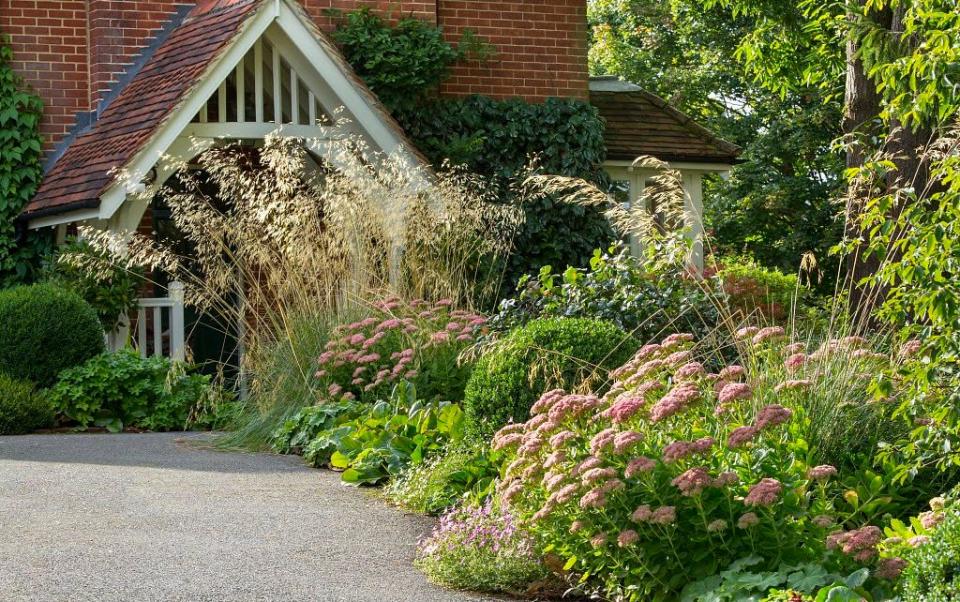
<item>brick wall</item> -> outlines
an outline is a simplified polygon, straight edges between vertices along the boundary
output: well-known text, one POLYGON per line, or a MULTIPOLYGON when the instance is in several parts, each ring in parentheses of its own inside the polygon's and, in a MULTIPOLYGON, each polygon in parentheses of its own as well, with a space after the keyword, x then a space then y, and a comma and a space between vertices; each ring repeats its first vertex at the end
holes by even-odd
POLYGON ((183 0, 148 0, 142 1, 120 0, 87 0, 88 5, 90 92, 90 104, 91 110, 110 88, 126 71, 141 51, 157 34, 176 12, 178 7, 194 3, 183 0))
POLYGON ((470 29, 495 46, 498 55, 488 62, 456 65, 451 78, 442 86, 442 93, 449 95, 481 94, 501 98, 519 96, 536 102, 549 97, 568 97, 584 99, 588 98, 586 0, 440 0, 438 18, 447 38, 454 41, 460 37, 464 29, 470 29))
POLYGON ((0 0, 0 33, 9 37, 14 53, 13 67, 42 98, 45 106, 41 129, 47 151, 67 133, 74 123, 77 112, 88 110, 87 24, 85 0, 0 0))
MULTIPOLYGON (((196 4, 195 0, 0 0, 0 33, 11 36, 15 68, 45 101, 45 112, 42 127, 47 151, 51 150, 74 125, 77 113, 95 110, 97 103, 183 4, 196 4)), ((496 56, 488 62, 458 65, 441 91, 446 95, 484 94, 499 98, 518 96, 537 102, 551 96, 587 98, 586 0, 299 0, 322 28, 329 31, 334 25, 325 12, 329 9, 348 11, 364 5, 391 16, 411 15, 440 25, 451 42, 459 39, 465 29, 471 29, 496 47, 496 56)))

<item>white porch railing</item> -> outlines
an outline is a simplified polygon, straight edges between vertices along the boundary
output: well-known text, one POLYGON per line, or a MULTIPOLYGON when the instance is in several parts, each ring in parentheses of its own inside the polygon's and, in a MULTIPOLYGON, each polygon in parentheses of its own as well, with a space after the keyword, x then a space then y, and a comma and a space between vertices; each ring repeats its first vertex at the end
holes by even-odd
MULTIPOLYGON (((139 299, 137 304, 136 333, 132 341, 133 346, 137 349, 142 357, 153 356, 164 356, 177 361, 182 361, 186 358, 184 308, 184 287, 182 283, 174 281, 168 285, 168 297, 146 298, 139 299), (163 325, 164 312, 168 312, 167 327, 165 332, 163 325)), ((113 337, 112 349, 125 345, 129 334, 129 325, 124 325, 113 337)))

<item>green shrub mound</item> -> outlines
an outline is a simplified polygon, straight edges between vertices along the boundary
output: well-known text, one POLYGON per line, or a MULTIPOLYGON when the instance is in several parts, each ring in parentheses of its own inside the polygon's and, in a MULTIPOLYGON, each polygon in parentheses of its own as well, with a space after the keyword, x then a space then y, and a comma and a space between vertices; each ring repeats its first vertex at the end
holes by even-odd
POLYGON ((0 292, 0 371, 14 378, 29 380, 42 387, 53 385, 60 371, 80 364, 104 351, 104 334, 95 310, 74 293, 48 284, 14 287, 0 292))
POLYGON ((81 365, 64 371, 56 385, 50 391, 51 401, 58 412, 82 428, 94 425, 116 432, 130 426, 156 431, 182 429, 187 426, 192 411, 199 405, 204 405, 211 395, 209 376, 192 373, 183 365, 161 357, 141 358, 134 350, 100 354, 81 365))
POLYGON ((575 389, 586 383, 603 384, 609 371, 621 365, 637 351, 637 342, 611 322, 582 318, 545 318, 536 320, 511 332, 479 360, 466 387, 464 405, 469 433, 487 436, 510 421, 521 422, 528 418, 530 408, 543 392, 555 388, 575 389))
POLYGON ((36 390, 33 384, 27 381, 19 380, 0 374, 0 435, 11 435, 28 433, 37 429, 52 426, 54 418, 54 411, 46 396, 36 390))
POLYGON ((909 563, 901 575, 899 584, 902 600, 939 602, 944 601, 960 600, 960 513, 955 510, 948 512, 942 524, 937 527, 928 543, 914 548, 904 559, 909 563))

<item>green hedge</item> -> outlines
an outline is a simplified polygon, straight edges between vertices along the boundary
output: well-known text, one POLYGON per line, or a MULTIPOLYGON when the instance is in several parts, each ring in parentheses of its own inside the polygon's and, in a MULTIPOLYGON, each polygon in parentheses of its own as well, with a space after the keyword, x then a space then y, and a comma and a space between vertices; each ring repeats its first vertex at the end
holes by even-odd
POLYGON ((508 422, 524 422, 529 416, 529 409, 544 392, 554 388, 572 389, 589 380, 596 390, 602 387, 609 371, 625 363, 637 351, 638 343, 611 322, 581 318, 546 318, 536 320, 510 333, 479 360, 465 391, 464 405, 469 432, 486 437, 508 422))
POLYGON ((29 433, 37 429, 52 426, 54 419, 54 413, 53 408, 44 392, 38 392, 33 384, 27 381, 14 379, 0 373, 0 435, 9 435, 29 433))
POLYGON ((28 285, 0 291, 0 371, 14 378, 30 380, 43 388, 52 385, 62 370, 80 364, 104 351, 104 333, 94 309, 75 293, 49 284, 28 285))
POLYGON ((929 542, 913 549, 905 558, 908 564, 901 575, 899 586, 902 601, 917 601, 922 600, 937 601, 960 600, 960 514, 954 509, 949 509, 944 521, 936 528, 929 542))

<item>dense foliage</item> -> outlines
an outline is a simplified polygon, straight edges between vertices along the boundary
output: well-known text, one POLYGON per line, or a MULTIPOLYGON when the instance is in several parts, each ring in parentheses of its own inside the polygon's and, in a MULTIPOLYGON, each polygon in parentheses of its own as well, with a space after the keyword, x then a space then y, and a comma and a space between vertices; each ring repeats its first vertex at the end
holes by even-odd
POLYGON ((141 358, 137 351, 128 350, 98 355, 83 364, 63 371, 58 381, 49 391, 50 399, 58 413, 81 429, 91 426, 104 427, 115 433, 128 426, 157 431, 185 429, 193 409, 210 395, 210 377, 194 373, 186 367, 162 357, 141 358))
POLYGON ((456 47, 446 41, 440 29, 426 22, 411 16, 402 16, 391 24, 366 6, 343 15, 333 34, 334 39, 342 49, 346 58, 356 72, 390 110, 413 107, 436 89, 447 76, 452 65, 467 58, 484 60, 493 50, 473 35, 472 30, 465 29, 456 47))
POLYGON ((923 539, 923 545, 912 546, 904 556, 905 566, 900 584, 901 600, 954 600, 960 598, 960 574, 957 569, 960 565, 960 517, 955 508, 951 508, 942 516, 931 520, 932 516, 927 519, 928 535, 915 536, 923 539), (941 523, 934 527, 934 521, 941 523))
POLYGON ((463 432, 463 413, 459 406, 448 402, 418 400, 416 390, 409 382, 396 385, 390 399, 364 404, 350 400, 321 404, 305 408, 280 428, 274 437, 274 446, 278 451, 302 453, 309 464, 343 471, 341 480, 352 485, 376 484, 393 475, 397 475, 410 466, 419 465, 442 449, 448 441, 461 439, 463 432))
POLYGON ((612 322, 641 342, 648 342, 664 335, 679 332, 692 332, 702 336, 714 330, 719 322, 718 300, 708 284, 677 264, 665 269, 653 269, 643 258, 632 255, 624 248, 611 248, 606 253, 596 250, 591 258, 589 268, 569 268, 558 274, 549 266, 542 269, 536 277, 525 276, 519 281, 517 297, 502 301, 498 313, 491 318, 491 327, 498 330, 510 329, 538 317, 572 317, 595 318, 612 322))
POLYGON ((609 370, 619 365, 635 351, 637 344, 622 330, 610 322, 584 318, 541 318, 515 330, 501 340, 478 361, 464 393, 464 404, 469 430, 473 433, 489 435, 508 422, 522 422, 527 418, 532 405, 542 392, 558 387, 573 389, 585 386, 603 386, 609 370))
POLYGON ((43 387, 53 384, 61 370, 80 364, 104 350, 104 333, 94 310, 75 293, 50 284, 13 287, 0 292, 0 372, 15 378, 30 380, 43 387))
MULTIPOLYGON (((715 251, 751 255, 764 265, 795 273, 803 253, 812 252, 825 272, 824 288, 831 287, 838 263, 827 252, 840 239, 843 225, 831 200, 842 187, 843 156, 830 145, 840 133, 842 99, 809 86, 798 86, 787 91, 771 90, 755 80, 742 63, 741 42, 765 25, 753 15, 740 13, 727 6, 688 0, 594 0, 588 4, 592 38, 590 57, 592 72, 616 74, 660 95, 743 150, 728 179, 708 181, 705 192, 705 217, 715 251)), ((800 29, 800 21, 791 21, 799 10, 795 3, 785 3, 776 16, 800 29)), ((769 40, 794 39, 778 30, 769 40)))
POLYGON ((108 257, 95 251, 89 244, 82 241, 73 241, 58 248, 56 254, 50 257, 43 271, 44 280, 54 285, 74 291, 96 310, 99 319, 105 331, 109 332, 116 329, 122 317, 135 307, 140 286, 144 281, 140 272, 112 263, 108 257), (81 265, 72 260, 81 255, 85 257, 85 263, 81 265))
POLYGON ((54 419, 54 412, 46 393, 36 389, 35 385, 27 381, 17 380, 0 373, 0 435, 12 435, 28 433, 37 429, 52 426, 54 419))
POLYGON ((505 427, 494 437, 493 448, 513 450, 500 490, 500 500, 529 525, 541 544, 559 554, 587 581, 593 580, 605 595, 644 600, 674 594, 690 581, 711 576, 739 558, 759 556, 759 569, 774 570, 781 563, 825 562, 837 568, 875 562, 880 529, 869 524, 889 513, 902 516, 911 506, 891 504, 888 481, 864 471, 877 444, 894 428, 888 405, 871 403, 867 387, 873 372, 890 361, 855 338, 828 341, 811 354, 800 344, 786 344, 782 328, 746 329, 739 335, 750 363, 709 374, 689 349, 691 335, 672 335, 659 345, 648 345, 615 373, 615 385, 605 396, 567 394, 561 390, 549 391, 533 406, 529 421, 505 427), (835 532, 839 542, 857 541, 838 550, 828 537, 835 532), (866 491, 856 484, 865 481, 876 489, 866 491))
POLYGON ((11 63, 14 54, 0 34, 0 284, 7 284, 26 279, 43 241, 36 240, 26 245, 19 245, 15 221, 20 212, 36 191, 42 177, 42 141, 39 130, 43 107, 40 98, 32 92, 25 89, 22 79, 14 72, 11 63))

